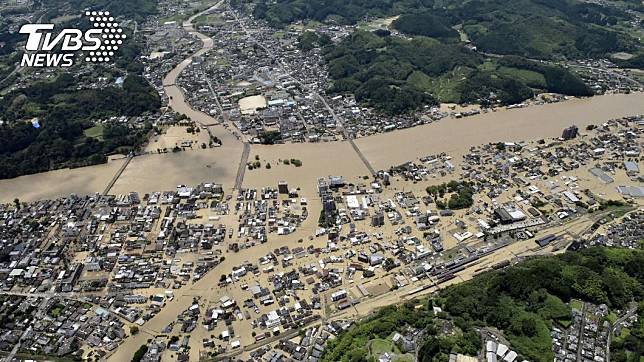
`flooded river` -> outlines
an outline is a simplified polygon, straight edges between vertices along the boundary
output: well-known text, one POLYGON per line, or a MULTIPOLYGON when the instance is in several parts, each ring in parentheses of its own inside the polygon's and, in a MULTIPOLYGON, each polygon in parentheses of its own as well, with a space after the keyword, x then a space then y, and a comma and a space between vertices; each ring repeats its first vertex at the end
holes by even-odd
MULTIPOLYGON (((563 128, 575 123, 582 131, 587 124, 598 124, 610 119, 633 115, 644 114, 644 92, 626 95, 605 95, 513 110, 502 110, 460 119, 444 119, 432 124, 361 138, 355 142, 371 165, 377 170, 435 153, 447 152, 457 160, 472 146, 491 142, 528 140, 560 136, 563 128)), ((192 108, 186 100, 182 89, 176 85, 177 78, 192 61, 193 57, 203 55, 214 47, 213 40, 195 31, 191 22, 198 16, 218 7, 220 3, 190 18, 183 26, 203 42, 203 48, 177 65, 162 81, 172 109, 208 127, 212 133, 223 141, 223 147, 200 151, 188 151, 171 155, 149 155, 135 158, 128 166, 112 191, 116 193, 125 193, 130 191, 147 192, 158 190, 172 190, 179 184, 193 185, 209 180, 225 183, 225 188, 232 188, 243 150, 242 142, 216 119, 192 108)), ((301 187, 312 187, 318 177, 333 174, 352 176, 368 174, 353 150, 344 141, 319 144, 289 144, 273 146, 252 146, 250 157, 259 156, 266 163, 279 163, 279 158, 301 158, 305 167, 295 169, 282 167, 269 170, 257 170, 247 176, 243 186, 263 186, 281 180, 296 182, 301 187)), ((0 202, 10 202, 17 197, 24 201, 68 195, 73 192, 84 194, 102 191, 116 173, 122 161, 112 161, 107 164, 71 170, 59 170, 0 181, 0 202)))
POLYGON ((367 137, 356 140, 358 146, 374 168, 381 169, 431 154, 446 152, 455 157, 463 155, 471 146, 494 142, 532 140, 549 137, 559 137, 565 127, 576 124, 582 132, 588 124, 598 124, 610 119, 633 115, 644 114, 644 93, 603 95, 590 98, 570 100, 563 102, 509 110, 502 110, 459 119, 444 119, 434 123, 416 127, 367 137))

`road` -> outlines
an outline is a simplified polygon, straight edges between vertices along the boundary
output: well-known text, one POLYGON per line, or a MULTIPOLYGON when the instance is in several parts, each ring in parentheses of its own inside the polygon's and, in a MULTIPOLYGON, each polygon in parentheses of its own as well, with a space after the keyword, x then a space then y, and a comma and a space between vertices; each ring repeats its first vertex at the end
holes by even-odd
MULTIPOLYGON (((207 300, 211 299, 215 300, 228 291, 216 287, 218 273, 229 270, 248 258, 248 253, 237 254, 226 254, 226 259, 216 268, 211 271, 200 280, 183 290, 183 294, 178 296, 164 308, 154 317, 146 323, 147 331, 138 335, 130 337, 107 359, 117 361, 131 358, 131 354, 150 337, 159 334, 162 329, 176 319, 178 313, 188 308, 192 302, 192 294, 202 296, 207 300)), ((346 317, 349 312, 356 318, 366 315, 380 306, 398 302, 406 298, 415 298, 423 294, 434 292, 438 288, 446 285, 436 286, 433 281, 429 280, 419 283, 412 284, 393 293, 387 293, 372 300, 366 300, 353 309, 333 313, 327 317, 329 321, 346 317), (411 296, 407 295, 411 290, 428 283, 430 287, 411 296)), ((199 51, 188 57, 170 72, 163 82, 165 88, 177 87, 176 80, 182 71, 191 63, 192 57, 202 55, 214 47, 212 39, 195 31, 192 22, 196 17, 218 8, 222 2, 200 13, 196 14, 183 24, 184 28, 203 41, 203 46, 199 51)), ((544 252, 542 250, 534 251, 529 250, 533 247, 533 241, 515 243, 484 258, 491 265, 504 260, 512 259, 516 255, 524 253, 528 255, 544 252)), ((343 127, 342 120, 327 103, 323 96, 317 93, 313 92, 324 104, 336 121, 338 127, 367 166, 367 161, 343 127)), ((245 143, 237 174, 235 188, 242 188, 244 173, 251 148, 251 144, 245 143)), ((310 231, 303 227, 296 232, 284 237, 281 241, 285 243, 289 241, 296 242, 301 238, 306 238, 310 235, 310 231)), ((475 275, 476 266, 458 272, 458 277, 446 284, 456 283, 470 279, 475 275)), ((253 255, 260 255, 272 251, 274 247, 273 242, 254 246, 252 251, 253 255)), ((190 106, 183 98, 175 97, 172 101, 176 105, 183 105, 190 106)), ((272 339, 245 347, 241 351, 263 346, 272 339)), ((269 56, 275 58, 271 49, 267 49, 260 43, 256 44, 265 50, 269 56)), ((190 353, 192 358, 198 357, 198 348, 193 348, 190 353)), ((245 33, 250 34, 238 18, 237 22, 245 33)), ((288 67, 282 61, 278 59, 284 70, 289 74, 288 67)), ((283 338, 293 331, 289 331, 281 334, 283 338)), ((214 87, 209 83, 210 91, 214 93, 214 87)), ((303 84, 296 79, 288 76, 299 84, 303 84)), ((320 324, 319 320, 308 325, 320 324)), ((373 168, 369 165, 370 172, 374 173, 373 168)), ((208 120, 215 120, 208 115, 208 120)))
POLYGON ((0 86, 1 86, 8 80, 21 70, 20 63, 18 62, 13 70, 5 77, 1 80, 0 81, 0 86))
MULTIPOLYGON (((4 85, 4 83, 12 77, 23 69, 21 66, 21 61, 17 61, 15 68, 5 77, 1 80, 0 81, 0 87, 4 85)), ((47 13, 44 9, 38 18, 35 22, 36 23, 41 23, 43 18, 47 13)), ((4 10, 10 9, 11 7, 10 5, 9 7, 5 7, 4 10)), ((18 7, 20 6, 15 6, 18 7)))
MULTIPOLYGON (((276 245, 274 241, 256 245, 247 251, 236 253, 225 253, 225 260, 194 283, 184 288, 156 315, 145 324, 138 335, 128 337, 107 359, 111 361, 129 360, 136 349, 148 339, 161 334, 163 328, 176 320, 178 314, 187 309, 192 303, 193 296, 201 296, 203 305, 213 305, 224 295, 232 295, 233 291, 238 289, 237 285, 221 288, 216 285, 219 275, 248 260, 250 255, 263 255, 273 251, 276 245)), ((453 284, 468 280, 479 274, 481 265, 493 265, 505 260, 515 259, 516 255, 527 256, 551 253, 551 246, 545 249, 535 248, 534 240, 523 240, 512 243, 481 258, 478 264, 474 263, 455 273, 457 277, 439 285, 432 278, 413 283, 394 291, 362 300, 356 307, 323 315, 323 321, 316 320, 300 328, 299 330, 318 325, 322 322, 343 319, 359 319, 369 315, 379 308, 402 301, 416 299, 453 284)), ((298 239, 307 238, 317 226, 316 218, 308 218, 302 226, 293 233, 282 237, 279 241, 279 245, 296 245, 298 239)), ((190 350, 190 360, 198 358, 199 352, 198 345, 205 332, 199 328, 191 335, 196 344, 190 350)), ((230 353, 234 355, 267 345, 271 340, 246 345, 246 347, 230 353)), ((558 225, 553 228, 541 231, 545 233, 560 233, 571 227, 567 225, 558 225)), ((321 209, 321 205, 312 205, 312 215, 321 209)), ((289 330, 282 333, 283 338, 293 331, 289 330)), ((319 243, 325 242, 320 239, 315 240, 319 243)), ((574 228, 579 228, 585 225, 579 225, 574 228)), ((241 333, 236 327, 237 333, 241 333)))
MULTIPOLYGON (((188 308, 192 302, 192 297, 190 293, 214 300, 223 293, 228 293, 217 286, 217 274, 221 271, 227 271, 248 259, 248 252, 235 254, 227 254, 225 260, 216 268, 212 270, 200 280, 182 290, 185 295, 178 296, 164 308, 154 317, 146 323, 147 331, 141 334, 129 337, 113 354, 109 356, 109 360, 118 361, 129 359, 134 351, 150 337, 160 333, 163 327, 176 319, 178 313, 188 308)), ((443 286, 432 286, 415 295, 406 297, 406 293, 426 282, 416 283, 395 292, 385 294, 375 302, 370 300, 358 305, 356 310, 338 312, 328 316, 330 320, 345 317, 347 313, 356 313, 350 317, 363 316, 380 306, 398 302, 406 298, 415 298, 422 294, 430 293, 443 286)), ((223 2, 219 2, 212 7, 193 16, 183 24, 184 28, 203 41, 203 46, 199 51, 188 57, 170 72, 163 81, 164 89, 176 87, 176 79, 185 68, 190 64, 193 57, 204 54, 213 47, 213 40, 204 35, 195 31, 192 22, 197 17, 218 8, 223 2)), ((522 253, 529 255, 535 254, 529 249, 534 245, 532 240, 514 244, 508 247, 509 251, 501 250, 485 257, 491 265, 501 261, 511 259, 522 253)), ((341 118, 335 114, 322 95, 313 92, 325 105, 335 119, 337 125, 368 168, 374 174, 374 170, 344 129, 341 118)), ((247 163, 251 148, 250 144, 244 143, 244 150, 242 154, 235 184, 235 188, 241 188, 247 163)), ((475 274, 475 266, 458 272, 458 277, 449 284, 471 279, 475 274)), ((289 240, 292 242, 310 236, 310 231, 303 228, 295 233, 285 236, 281 241, 289 240)), ((272 251, 275 243, 267 243, 254 246, 252 250, 253 255, 261 255, 272 251)), ((179 103, 191 108, 185 100, 176 97, 172 100, 175 106, 179 103)), ((198 348, 192 348, 189 356, 194 359, 198 354, 198 348)), ((257 43, 262 48, 273 58, 272 51, 257 43)), ((269 342, 262 342, 251 346, 256 347, 264 345, 269 342)), ((278 60, 285 70, 289 69, 282 61, 278 60)), ((249 34, 241 22, 237 19, 242 29, 249 34)), ((298 80, 291 77, 296 83, 301 84, 298 80)), ((292 331, 282 333, 283 337, 292 331)), ((209 120, 215 120, 208 115, 209 120)), ((214 94, 214 89, 209 85, 214 94)), ((319 320, 313 323, 320 323, 319 320)))
POLYGON ((249 143, 244 143, 244 147, 239 165, 235 183, 234 190, 241 190, 242 186, 248 160, 251 148, 249 143))
MULTIPOLYGON (((351 308, 343 310, 337 310, 327 315, 322 314, 322 319, 315 320, 299 328, 300 331, 319 324, 346 319, 358 320, 367 317, 383 306, 413 300, 434 293, 451 285, 460 283, 470 280, 480 273, 475 271, 483 265, 488 265, 485 269, 489 269, 489 265, 493 265, 505 260, 515 259, 519 256, 524 257, 539 255, 550 255, 563 252, 563 250, 555 251, 549 251, 552 245, 542 248, 534 247, 534 239, 513 242, 497 249, 461 270, 454 273, 456 278, 438 284, 433 277, 428 278, 415 283, 411 283, 394 291, 376 296, 367 297, 360 299, 360 303, 351 308)), ((262 347, 275 341, 266 339, 244 348, 227 353, 219 357, 235 357, 242 353, 262 347)), ((291 330, 281 334, 281 339, 290 335, 291 330)), ((324 314, 324 305, 321 310, 324 314)))
POLYGON ((633 316, 634 316, 637 310, 637 304, 631 303, 628 310, 626 314, 615 321, 610 327, 608 336, 607 340, 606 351, 606 362, 610 362, 610 347, 612 340, 613 335, 618 326, 633 316))
POLYGON ((609 75, 624 79, 644 87, 644 83, 643 83, 636 79, 608 69, 600 68, 589 66, 574 64, 575 65, 570 65, 571 68, 579 68, 586 69, 603 73, 609 74, 609 75))
MULTIPOLYGON (((56 298, 76 301, 82 303, 88 303, 92 305, 99 306, 91 302, 81 295, 71 292, 41 292, 37 293, 17 292, 6 292, 2 291, 0 295, 9 295, 25 297, 42 298, 48 299, 52 298, 56 298)), ((22 340, 31 332, 33 326, 29 326, 20 337, 18 342, 5 358, 1 361, 11 362, 19 351, 22 340)), ((127 325, 129 322, 120 315, 111 310, 106 309, 109 313, 127 325)), ((145 326, 138 326, 139 330, 147 334, 152 335, 156 334, 156 332, 149 329, 145 326)))
MULTIPOLYGON (((226 122, 225 118, 218 120, 206 113, 199 111, 192 107, 186 99, 184 92, 176 83, 179 76, 191 63, 194 57, 201 56, 211 50, 214 46, 212 38, 198 32, 193 25, 193 21, 200 16, 219 8, 224 1, 220 1, 207 9, 195 14, 183 23, 183 28, 187 31, 201 40, 203 44, 201 48, 193 54, 188 56, 167 74, 163 81, 163 86, 169 97, 169 106, 178 113, 186 115, 207 130, 212 139, 214 135, 210 126, 215 125, 222 125, 226 122)), ((223 141, 232 144, 239 143, 243 144, 243 151, 239 163, 235 185, 235 189, 240 189, 244 178, 246 165, 250 152, 250 144, 245 141, 234 132, 229 129, 217 137, 223 141)), ((211 82, 206 78, 208 87, 214 98, 216 105, 223 117, 223 111, 211 82)))
POLYGON ((31 333, 32 327, 33 326, 28 326, 28 327, 23 333, 20 337, 18 341, 6 358, 3 361, 10 362, 13 360, 20 348, 22 340, 29 334, 31 333))
POLYGON ((112 179, 110 181, 104 190, 102 194, 104 196, 108 194, 114 185, 127 167, 134 156, 132 152, 128 154, 128 155, 122 166, 119 169, 112 179))
POLYGON ((324 103, 326 109, 327 109, 334 119, 338 128, 340 128, 345 138, 349 142, 356 153, 360 159, 364 164, 371 174, 375 177, 376 175, 376 171, 362 152, 357 145, 352 137, 347 132, 340 117, 336 115, 333 109, 329 105, 324 97, 317 93, 313 93, 324 103))
POLYGON ((377 175, 373 167, 354 141, 344 126, 342 118, 337 115, 324 97, 310 87, 291 75, 293 72, 287 64, 279 57, 275 56, 272 50, 268 48, 261 42, 257 41, 244 25, 239 19, 236 12, 229 7, 236 21, 242 30, 256 45, 264 50, 268 54, 270 58, 276 61, 290 80, 297 84, 320 100, 334 120, 336 124, 336 128, 341 131, 345 139, 349 142, 356 153, 365 166, 373 176, 377 175))
MULTIPOLYGON (((578 64, 570 64, 569 67, 574 68, 580 68, 599 72, 604 73, 620 78, 624 79, 644 87, 644 83, 636 79, 622 74, 609 69, 595 67, 578 64)), ((530 58, 525 59, 535 62, 558 66, 563 66, 557 62, 530 58)), ((494 58, 501 58, 505 57, 505 55, 483 52, 479 51, 478 53, 482 54, 482 55, 494 58)))
POLYGON ((578 335, 579 336, 577 349, 576 360, 577 361, 582 361, 581 352, 582 354, 583 347, 584 329, 587 310, 586 312, 586 303, 583 303, 580 327, 580 331, 578 335))

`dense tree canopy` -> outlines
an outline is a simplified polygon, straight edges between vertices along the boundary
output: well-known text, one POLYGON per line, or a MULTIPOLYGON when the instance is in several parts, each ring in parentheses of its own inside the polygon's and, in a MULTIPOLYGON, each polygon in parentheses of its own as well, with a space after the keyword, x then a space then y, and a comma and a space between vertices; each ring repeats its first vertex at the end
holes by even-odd
POLYGON ((432 38, 418 37, 410 40, 362 31, 357 31, 337 44, 328 46, 324 50, 330 77, 334 80, 329 90, 333 93, 349 92, 355 94, 357 100, 371 105, 384 112, 394 114, 412 111, 422 106, 435 104, 438 100, 446 102, 493 104, 512 104, 521 102, 538 92, 545 91, 577 96, 593 95, 591 91, 578 77, 560 67, 545 65, 517 56, 489 59, 458 44, 441 42, 432 38))
POLYGON ((17 90, 4 97, 0 102, 0 111, 5 121, 0 127, 0 178, 10 178, 25 174, 34 173, 62 167, 71 167, 106 162, 105 155, 115 151, 121 147, 135 148, 143 142, 151 125, 142 127, 133 132, 128 126, 119 124, 105 124, 101 138, 85 136, 83 131, 93 126, 95 120, 119 115, 134 116, 158 110, 160 106, 160 98, 153 88, 141 76, 133 75, 126 77, 122 87, 114 86, 101 89, 76 90, 74 77, 64 73, 53 81, 38 82, 26 88, 17 90), (38 118, 39 128, 34 127, 31 122, 31 118, 38 118))
POLYGON ((424 8, 432 5, 434 0, 312 0, 288 0, 268 1, 260 0, 255 8, 254 16, 265 19, 275 26, 282 26, 298 20, 309 19, 320 21, 327 21, 340 24, 353 24, 366 17, 381 17, 413 8, 424 8))
MULTIPOLYGON (((553 360, 550 329, 553 325, 570 323, 571 307, 567 304, 573 297, 597 304, 605 303, 612 309, 625 309, 629 302, 642 300, 644 290, 644 250, 594 248, 560 255, 535 258, 505 269, 479 275, 470 281, 445 288, 435 297, 424 303, 417 301, 384 308, 373 316, 355 325, 337 338, 330 341, 322 361, 366 361, 368 341, 377 338, 386 338, 395 332, 399 332, 408 326, 423 329, 425 333, 418 350, 418 360, 429 362, 447 361, 451 352, 477 355, 482 348, 480 335, 477 329, 487 326, 500 330, 519 354, 521 359, 544 362, 553 360), (444 325, 446 320, 455 326, 452 333, 442 333, 439 326, 444 325), (432 312, 432 306, 439 306, 447 313, 439 313, 436 317, 432 312)), ((612 351, 617 361, 626 361, 627 356, 634 357, 628 360, 638 361, 644 350, 644 303, 640 303, 639 320, 627 336, 614 341, 612 351)), ((431 189, 434 193, 446 192, 449 187, 447 183, 431 189)))
POLYGON ((412 35, 419 35, 436 38, 458 38, 459 36, 458 32, 444 23, 442 19, 428 12, 421 13, 407 14, 401 16, 392 23, 392 26, 396 29, 404 33, 412 35))
POLYGON ((563 56, 573 58, 601 56, 618 51, 631 51, 641 47, 640 42, 628 33, 614 26, 620 21, 628 20, 631 16, 622 9, 574 0, 443 0, 381 0, 377 1, 361 0, 281 0, 275 1, 259 0, 254 13, 256 17, 265 19, 274 25, 281 26, 295 21, 308 19, 345 24, 352 24, 369 17, 382 17, 403 14, 393 25, 404 33, 442 38, 458 36, 451 26, 462 25, 464 31, 479 49, 493 53, 519 55, 534 58, 555 58, 563 56))
POLYGON ((157 13, 158 0, 36 0, 36 3, 40 3, 44 7, 48 8, 48 17, 50 18, 74 11, 81 11, 88 9, 104 11, 108 11, 112 14, 125 20, 132 20, 141 21, 147 16, 152 15, 157 13))

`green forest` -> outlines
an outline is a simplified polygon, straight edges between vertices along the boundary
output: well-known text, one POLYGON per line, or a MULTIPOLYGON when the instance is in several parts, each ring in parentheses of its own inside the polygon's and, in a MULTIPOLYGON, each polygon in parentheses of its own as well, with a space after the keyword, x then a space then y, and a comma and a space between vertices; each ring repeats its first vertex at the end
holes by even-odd
MULTIPOLYGON (((109 154, 117 152, 127 153, 143 144, 152 128, 151 124, 130 125, 117 123, 111 124, 95 124, 96 120, 117 116, 137 116, 158 111, 162 102, 155 89, 142 77, 143 66, 137 59, 141 51, 141 44, 130 40, 121 46, 114 68, 96 67, 94 73, 74 76, 70 73, 59 73, 55 78, 33 82, 26 87, 10 91, 0 98, 0 112, 3 121, 0 125, 0 179, 9 178, 66 167, 78 167, 106 162, 109 154), (99 89, 79 89, 79 85, 95 83, 97 77, 105 77, 113 84, 99 89), (114 80, 125 74, 123 85, 115 85, 114 80), (34 127, 31 122, 35 117, 40 127, 34 127)), ((64 14, 78 14, 84 9, 108 10, 117 16, 123 16, 123 20, 139 20, 156 12, 157 0, 112 1, 102 0, 75 0, 71 1, 53 0, 42 4, 48 11, 42 18, 51 18, 64 14)), ((4 33, 0 41, 5 41, 7 53, 0 56, 16 58, 19 52, 9 55, 15 46, 17 40, 4 33)), ((85 28, 89 25, 86 17, 69 20, 68 26, 85 28)), ((13 69, 12 65, 1 70, 7 72, 13 69)))
POLYGON ((152 125, 143 125, 133 131, 130 126, 118 124, 109 124, 102 127, 100 135, 86 136, 85 131, 95 126, 94 120, 118 115, 135 116, 158 110, 160 106, 160 98, 154 89, 139 75, 131 74, 126 77, 122 87, 114 86, 101 89, 76 89, 77 82, 71 75, 66 73, 59 76, 54 80, 37 82, 26 88, 14 91, 0 99, 0 112, 3 116, 4 122, 0 127, 0 178, 8 178, 65 167, 75 167, 106 162, 106 154, 118 151, 126 151, 136 147, 144 142, 152 125), (30 121, 38 117, 40 128, 34 127, 30 121))
POLYGON ((549 331, 552 326, 565 326, 570 323, 571 313, 570 301, 574 298, 597 304, 606 303, 611 310, 619 309, 624 310, 631 301, 639 301, 638 309, 639 319, 626 337, 614 340, 611 346, 611 353, 615 361, 639 361, 644 354, 644 282, 644 250, 592 248, 574 252, 569 252, 557 256, 537 257, 508 268, 479 275, 472 280, 445 288, 432 298, 407 302, 401 305, 385 307, 367 319, 357 323, 338 337, 330 341, 323 357, 324 362, 352 362, 375 360, 369 354, 366 346, 374 339, 384 339, 408 326, 425 330, 425 337, 418 350, 418 360, 424 362, 448 361, 450 352, 475 355, 482 349, 482 341, 478 329, 485 327, 493 327, 501 331, 521 358, 539 362, 553 361, 552 343, 549 331), (432 312, 434 306, 442 307, 443 312, 436 315, 432 312), (453 325, 452 333, 442 333, 446 325, 453 325))
POLYGON ((266 20, 274 26, 283 26, 299 20, 308 19, 340 24, 353 24, 366 17, 383 17, 404 12, 411 9, 428 8, 433 5, 433 0, 279 0, 275 1, 259 0, 254 10, 254 16, 266 20))
POLYGON ((454 7, 437 11, 437 16, 444 17, 453 25, 463 24, 463 29, 470 39, 483 51, 494 53, 520 55, 533 58, 552 59, 564 56, 570 58, 604 56, 615 51, 633 51, 642 45, 628 34, 615 31, 612 27, 619 21, 630 18, 625 12, 616 8, 577 1, 547 0, 521 0, 515 1, 489 0, 487 1, 465 1, 454 7))
POLYGON ((360 102, 388 114, 408 113, 440 102, 461 103, 477 103, 485 106, 517 104, 541 92, 551 92, 574 96, 591 96, 593 92, 582 80, 569 70, 541 62, 585 58, 607 57, 616 52, 629 52, 635 56, 627 60, 615 60, 620 67, 642 68, 642 43, 628 32, 625 25, 633 16, 626 9, 642 10, 643 6, 635 1, 627 2, 621 7, 605 6, 574 0, 381 0, 377 1, 359 0, 338 1, 334 0, 280 0, 274 1, 256 0, 253 16, 264 19, 274 26, 282 27, 297 21, 314 21, 332 24, 366 24, 372 19, 399 15, 389 27, 407 37, 395 36, 383 29, 370 32, 359 30, 335 44, 306 31, 300 39, 300 47, 304 50, 320 47, 327 62, 331 81, 329 93, 351 93, 360 102))
POLYGON ((576 75, 560 67, 548 65, 513 56, 498 58, 487 58, 456 43, 444 42, 431 38, 420 36, 407 40, 380 32, 357 31, 337 44, 323 48, 323 53, 328 65, 329 76, 333 81, 329 89, 331 93, 354 93, 358 101, 371 105, 383 112, 393 114, 408 112, 424 106, 443 102, 491 104, 511 104, 518 103, 533 96, 537 92, 545 91, 577 96, 593 95, 591 91, 576 75))
POLYGON ((455 30, 441 18, 428 11, 428 12, 405 14, 401 16, 392 22, 393 28, 409 35, 418 35, 435 38, 458 40, 460 37, 459 32, 455 30))
MULTIPOLYGON (((354 24, 365 19, 399 15, 403 15, 393 24, 396 29, 409 34, 436 37, 456 37, 452 27, 460 25, 467 36, 483 51, 492 53, 518 55, 532 58, 551 59, 563 57, 574 58, 600 56, 619 51, 636 51, 641 48, 641 43, 626 32, 616 30, 615 24, 631 18, 626 10, 574 0, 517 0, 513 1, 499 0, 345 0, 279 0, 275 1, 259 0, 254 11, 255 16, 266 20, 274 26, 284 26, 297 20, 313 20, 322 22, 342 24, 354 24)), ((632 7, 639 7, 634 1, 632 7)))
POLYGON ((112 15, 120 17, 122 21, 129 20, 141 21, 146 17, 157 13, 158 0, 37 0, 36 3, 40 3, 48 9, 46 17, 50 19, 64 14, 68 14, 76 12, 80 12, 86 9, 101 11, 109 11, 112 15))

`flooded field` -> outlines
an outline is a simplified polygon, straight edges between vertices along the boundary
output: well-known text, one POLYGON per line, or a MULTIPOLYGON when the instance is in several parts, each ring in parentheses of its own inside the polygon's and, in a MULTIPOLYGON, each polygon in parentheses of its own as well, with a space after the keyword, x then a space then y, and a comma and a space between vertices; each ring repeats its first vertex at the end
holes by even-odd
MULTIPOLYGON (((560 136, 563 128, 575 123, 582 131, 586 125, 600 123, 609 119, 644 113, 644 93, 626 95, 607 95, 511 110, 503 110, 460 119, 444 119, 438 122, 413 128, 361 138, 355 141, 366 158, 376 170, 431 154, 447 152, 458 162, 471 146, 493 142, 527 140, 560 136)), ((204 43, 202 49, 175 67, 162 81, 172 109, 207 127, 213 135, 222 140, 223 147, 203 150, 197 144, 190 151, 161 154, 151 154, 134 158, 110 191, 115 194, 137 191, 141 193, 173 189, 179 184, 195 185, 206 180, 222 183, 228 191, 233 187, 244 145, 230 124, 223 124, 213 117, 194 109, 186 102, 182 89, 176 85, 177 76, 191 63, 194 56, 200 56, 213 48, 213 40, 193 30, 190 22, 200 14, 194 16, 183 25, 204 43)), ((316 197, 315 184, 317 177, 342 174, 349 182, 361 182, 368 171, 348 142, 325 143, 286 144, 270 146, 252 145, 249 161, 254 163, 256 154, 262 164, 260 169, 246 171, 243 187, 276 186, 278 181, 283 180, 301 188, 305 197, 316 197), (302 163, 301 167, 282 164, 284 159, 299 159, 302 163), (266 163, 271 163, 271 169, 265 169, 266 163)), ((101 192, 117 172, 123 161, 116 160, 107 164, 71 170, 66 169, 0 181, 0 202, 10 202, 17 197, 24 201, 55 197, 72 193, 84 194, 101 192)), ((205 132, 197 136, 185 137, 185 132, 177 128, 151 141, 148 150, 154 152, 158 148, 168 148, 186 139, 201 142, 207 140, 205 132)), ((249 106, 255 106, 254 99, 249 106)))
POLYGON ((61 196, 66 196, 73 193, 80 195, 84 195, 98 192, 102 192, 124 162, 124 159, 117 159, 106 164, 73 169, 63 169, 31 175, 27 175, 12 179, 0 180, 0 203, 7 203, 12 202, 16 197, 25 202, 54 198, 61 196))
POLYGON ((209 145, 209 141, 208 132, 199 130, 200 132, 191 134, 186 131, 186 127, 178 126, 172 126, 165 129, 163 134, 158 135, 151 138, 146 146, 145 151, 155 153, 159 149, 163 150, 164 149, 170 150, 176 146, 180 147, 183 146, 191 145, 193 149, 201 148, 202 143, 203 144, 209 145))
POLYGON ((301 187, 307 197, 317 197, 316 182, 317 178, 332 175, 344 176, 350 182, 355 182, 363 176, 370 174, 348 142, 333 142, 331 143, 306 143, 267 146, 263 145, 253 145, 250 155, 249 161, 254 162, 256 155, 260 155, 261 169, 251 170, 246 170, 243 187, 260 187, 269 185, 277 188, 277 183, 282 180, 289 182, 289 187, 301 187), (302 167, 297 167, 291 164, 285 165, 283 160, 296 159, 302 161, 302 167), (264 168, 267 162, 271 164, 271 169, 264 168))
MULTIPOLYGON (((375 169, 382 169, 433 153, 448 152, 457 163, 470 146, 500 141, 527 140, 559 136, 565 127, 575 123, 583 133, 585 125, 600 123, 608 119, 644 113, 644 93, 625 95, 607 95, 547 105, 500 111, 459 119, 445 119, 433 124, 362 138, 355 141, 375 169)), ((197 149, 184 152, 142 156, 134 158, 114 187, 111 193, 125 193, 131 191, 147 192, 172 189, 178 184, 194 185, 204 181, 223 182, 226 188, 233 187, 242 151, 242 143, 223 125, 215 125, 208 128, 225 142, 223 147, 203 150, 197 149)), ((316 179, 321 176, 340 175, 354 179, 369 173, 348 143, 342 142, 272 145, 252 145, 250 161, 258 154, 262 165, 260 170, 246 171, 244 187, 275 186, 280 179, 307 188, 314 188, 316 179), (279 159, 301 159, 303 167, 280 165, 279 159), (267 162, 271 163, 272 169, 264 169, 267 162)), ((120 167, 122 161, 115 161, 108 164, 76 169, 66 169, 0 181, 0 202, 11 202, 16 196, 25 201, 55 197, 75 192, 79 194, 101 192, 120 167)), ((189 112, 193 112, 184 101, 174 106, 189 112)), ((208 116, 197 111, 201 121, 213 120, 208 116)))
POLYGON ((264 96, 260 95, 254 95, 256 96, 251 96, 240 99, 238 103, 242 114, 255 114, 258 109, 265 108, 267 104, 264 96))
POLYGON ((644 93, 635 94, 603 95, 585 99, 575 99, 564 102, 518 109, 497 111, 459 119, 444 119, 432 124, 367 137, 356 140, 357 145, 376 169, 382 169, 427 155, 446 151, 456 158, 468 151, 470 146, 493 142, 508 141, 531 140, 548 137, 559 137, 565 127, 575 123, 582 132, 587 124, 597 124, 607 120, 631 115, 644 114, 644 93))
POLYGON ((225 189, 233 188, 242 151, 241 145, 226 145, 222 147, 202 150, 198 149, 174 153, 154 154, 136 157, 132 160, 112 189, 111 194, 121 194, 133 191, 141 193, 147 193, 155 191, 174 190, 179 183, 194 186, 202 182, 213 181, 224 184, 225 189))

